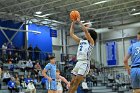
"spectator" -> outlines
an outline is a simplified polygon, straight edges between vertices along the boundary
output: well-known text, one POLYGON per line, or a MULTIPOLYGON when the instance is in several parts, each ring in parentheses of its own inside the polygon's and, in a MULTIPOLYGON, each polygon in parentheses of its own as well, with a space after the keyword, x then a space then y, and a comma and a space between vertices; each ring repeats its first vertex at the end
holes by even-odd
POLYGON ((25 79, 23 75, 22 75, 20 79, 20 86, 22 86, 22 88, 26 88, 27 86, 25 82, 25 79))
POLYGON ((36 63, 35 68, 34 70, 36 75, 38 75, 39 71, 41 71, 41 67, 39 63, 36 63))
POLYGON ((4 81, 7 85, 10 80, 11 76, 11 74, 10 76, 9 71, 5 71, 3 75, 3 83, 4 81))
POLYGON ((32 79, 30 76, 29 74, 25 80, 25 82, 28 86, 28 84, 32 79))
POLYGON ((8 88, 10 91, 10 93, 15 93, 12 91, 15 91, 16 87, 16 85, 14 77, 12 77, 10 81, 8 83, 8 88))
POLYGON ((15 53, 14 58, 13 56, 14 63, 18 63, 19 59, 20 61, 20 55, 19 57, 18 53, 15 53))
POLYGON ((31 43, 28 49, 29 53, 29 59, 31 59, 32 61, 33 49, 31 43))
POLYGON ((6 59, 6 54, 7 46, 5 42, 2 46, 2 58, 5 59, 6 59))
POLYGON ((10 71, 14 71, 14 65, 11 60, 10 62, 9 60, 9 64, 8 68, 10 71))
POLYGON ((31 93, 36 93, 36 89, 34 85, 32 79, 27 86, 27 91, 29 91, 31 93))
POLYGON ((34 53, 35 57, 34 55, 35 59, 35 60, 39 60, 39 55, 41 50, 39 49, 37 45, 36 46, 34 49, 34 53))
POLYGON ((15 78, 16 88, 16 92, 20 92, 22 90, 20 85, 20 81, 17 73, 15 78))
POLYGON ((23 71, 25 71, 26 67, 26 62, 22 61, 20 61, 19 64, 19 68, 23 71))
POLYGON ((47 78, 44 78, 44 76, 41 80, 41 84, 43 89, 44 89, 46 84, 47 78))
POLYGON ((112 83, 114 82, 114 78, 112 74, 108 74, 108 80, 111 84, 112 83))
POLYGON ((12 58, 12 56, 14 49, 14 44, 13 46, 12 41, 8 46, 8 52, 9 50, 8 54, 9 52, 8 59, 12 58))
POLYGON ((26 66, 27 70, 29 70, 33 69, 33 64, 31 60, 29 60, 28 62, 27 60, 26 66))

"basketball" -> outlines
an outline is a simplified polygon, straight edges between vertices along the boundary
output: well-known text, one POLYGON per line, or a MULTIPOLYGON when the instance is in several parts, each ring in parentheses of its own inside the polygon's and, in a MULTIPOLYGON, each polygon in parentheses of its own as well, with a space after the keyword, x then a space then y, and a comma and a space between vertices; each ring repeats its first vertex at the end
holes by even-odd
POLYGON ((70 12, 70 18, 72 21, 76 21, 78 17, 79 19, 80 17, 80 13, 76 10, 74 10, 70 12))

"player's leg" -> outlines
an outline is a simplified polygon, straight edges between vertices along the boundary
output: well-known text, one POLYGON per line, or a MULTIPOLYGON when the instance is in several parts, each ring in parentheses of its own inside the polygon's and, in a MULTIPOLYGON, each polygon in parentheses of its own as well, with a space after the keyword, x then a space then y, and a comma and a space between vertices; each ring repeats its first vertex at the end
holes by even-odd
POLYGON ((90 66, 89 68, 88 64, 81 62, 79 63, 81 63, 79 67, 78 74, 75 78, 75 80, 73 84, 75 86, 72 86, 72 88, 70 92, 70 93, 74 93, 77 89, 82 80, 84 80, 84 78, 87 74, 89 72, 90 66))
POLYGON ((132 68, 131 71, 130 76, 131 74, 131 83, 133 90, 134 93, 140 93, 140 69, 138 68, 132 68))
POLYGON ((70 83, 70 89, 69 87, 68 93, 72 93, 70 92, 74 85, 74 83, 76 79, 75 80, 77 73, 78 75, 79 66, 82 64, 79 62, 77 62, 75 67, 74 68, 71 73, 73 74, 72 79, 70 83))
POLYGON ((83 81, 84 80, 84 76, 81 76, 79 75, 75 77, 75 80, 71 89, 70 93, 75 93, 75 91, 76 91, 78 87, 82 80, 83 81))

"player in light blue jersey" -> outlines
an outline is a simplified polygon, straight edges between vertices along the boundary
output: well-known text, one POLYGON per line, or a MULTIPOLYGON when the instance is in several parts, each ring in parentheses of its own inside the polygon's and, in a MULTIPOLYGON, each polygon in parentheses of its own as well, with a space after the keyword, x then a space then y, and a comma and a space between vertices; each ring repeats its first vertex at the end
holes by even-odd
POLYGON ((46 87, 48 91, 48 93, 57 93, 57 88, 56 75, 56 70, 55 57, 54 58, 53 56, 49 58, 50 62, 50 63, 47 64, 42 72, 43 76, 48 79, 46 83, 46 87))
POLYGON ((85 34, 85 39, 81 39, 74 34, 74 26, 75 22, 72 22, 71 25, 70 32, 70 36, 79 44, 77 52, 77 57, 78 63, 77 61, 76 65, 72 71, 73 76, 71 82, 70 87, 68 93, 75 93, 75 92, 77 89, 81 81, 85 79, 83 78, 88 74, 90 67, 91 52, 95 44, 96 39, 97 37, 97 33, 93 30, 87 30, 87 28, 81 23, 80 19, 77 19, 77 21, 80 25, 81 26, 83 31, 85 34))
POLYGON ((133 89, 133 93, 140 93, 140 31, 137 35, 137 40, 139 41, 133 44, 128 48, 128 52, 124 59, 125 68, 127 69, 129 74, 130 74, 132 87, 133 89), (129 67, 128 62, 128 60, 131 56, 131 63, 132 61, 131 66, 132 67, 129 67), (131 72, 130 70, 131 68, 131 72))

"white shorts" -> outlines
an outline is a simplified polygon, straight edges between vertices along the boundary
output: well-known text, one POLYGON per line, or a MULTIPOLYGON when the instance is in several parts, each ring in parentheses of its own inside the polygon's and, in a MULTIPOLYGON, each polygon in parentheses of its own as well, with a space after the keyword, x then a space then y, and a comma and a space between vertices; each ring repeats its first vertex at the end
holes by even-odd
POLYGON ((57 90, 59 90, 63 91, 62 85, 57 85, 57 90))
MULTIPOLYGON (((90 62, 80 61, 79 60, 76 64, 76 65, 72 71, 71 73, 75 75, 80 75, 85 76, 89 73, 90 67, 90 62)), ((87 61, 87 60, 86 59, 86 61, 87 61)))

